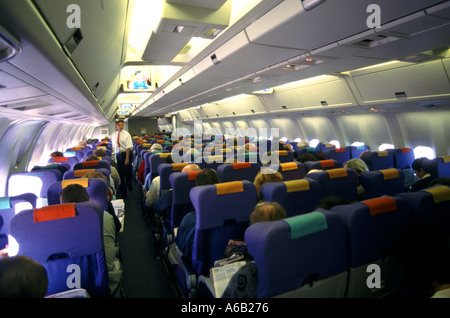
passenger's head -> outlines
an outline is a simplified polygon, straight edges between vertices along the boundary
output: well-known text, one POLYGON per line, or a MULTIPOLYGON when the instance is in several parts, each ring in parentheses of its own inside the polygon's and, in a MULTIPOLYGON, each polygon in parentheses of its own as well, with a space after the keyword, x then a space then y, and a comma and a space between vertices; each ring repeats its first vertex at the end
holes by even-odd
POLYGON ((162 152, 163 150, 163 148, 161 144, 157 143, 156 143, 152 145, 149 151, 150 152, 162 152))
POLYGON ((89 172, 83 175, 82 177, 85 178, 101 178, 107 181, 108 180, 106 176, 104 174, 100 172, 95 172, 96 171, 92 172, 89 172))
POLYGON ((283 181, 283 177, 281 173, 268 168, 265 168, 263 172, 259 171, 255 178, 253 183, 256 189, 259 201, 261 197, 260 189, 263 184, 270 182, 281 182, 283 181))
POLYGON ((298 149, 300 147, 308 147, 309 145, 309 143, 305 141, 302 141, 298 143, 297 144, 298 149))
POLYGON ((412 168, 419 179, 422 179, 425 174, 427 174, 427 171, 423 168, 423 164, 427 159, 426 157, 422 157, 414 160, 412 164, 412 168))
POLYGON ((60 198, 61 204, 72 203, 86 202, 90 200, 90 197, 86 189, 82 186, 78 184, 71 184, 67 186, 61 191, 60 198))
POLYGON ((96 155, 92 155, 88 157, 85 161, 98 161, 99 159, 96 155))
POLYGON ((357 158, 354 158, 349 160, 344 164, 344 168, 353 170, 356 172, 357 176, 363 172, 367 171, 369 170, 365 162, 361 159, 357 158))
POLYGON ((184 167, 183 168, 181 172, 187 172, 198 171, 202 169, 196 164, 189 164, 184 167))
POLYGON ((51 153, 50 156, 51 158, 60 157, 64 157, 64 154, 61 152, 59 151, 55 151, 51 153))
POLYGON ((95 156, 100 157, 106 157, 107 155, 107 154, 105 149, 99 149, 101 148, 97 149, 94 153, 95 156))
POLYGON ((318 161, 316 157, 312 154, 310 153, 306 153, 301 155, 297 158, 297 162, 298 160, 299 162, 304 163, 308 161, 318 161))
POLYGON ((327 210, 329 210, 335 206, 342 205, 350 204, 351 202, 339 196, 331 195, 330 196, 326 196, 322 198, 316 208, 316 209, 321 208, 327 210))
POLYGON ((429 297, 433 295, 439 285, 450 284, 450 250, 444 238, 432 224, 423 222, 416 222, 407 226, 396 239, 393 245, 393 255, 405 268, 408 281, 412 288, 411 288, 416 294, 409 296, 429 297))
POLYGON ((47 294, 48 286, 48 276, 45 267, 40 264, 29 257, 21 255, 16 255, 18 256, 0 259, 0 298, 42 298, 47 294))
POLYGON ((208 168, 204 168, 201 172, 199 172, 195 180, 195 182, 196 186, 205 185, 211 185, 215 184, 220 183, 220 179, 216 171, 213 169, 208 168))
POLYGON ((261 202, 256 205, 254 210, 250 216, 250 225, 260 222, 275 221, 287 218, 287 215, 284 208, 280 204, 276 202, 261 202))

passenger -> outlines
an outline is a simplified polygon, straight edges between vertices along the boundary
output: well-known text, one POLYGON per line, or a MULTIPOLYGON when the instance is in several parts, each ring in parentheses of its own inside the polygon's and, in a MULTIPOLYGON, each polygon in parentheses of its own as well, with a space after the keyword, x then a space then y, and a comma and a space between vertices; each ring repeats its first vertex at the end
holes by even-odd
POLYGON ((302 141, 296 144, 298 145, 295 147, 299 148, 304 147, 309 147, 309 143, 306 141, 302 141))
MULTIPOLYGON (((112 298, 123 297, 122 282, 122 266, 119 257, 119 252, 118 243, 116 239, 116 229, 114 220, 111 214, 105 211, 103 212, 103 234, 105 254, 109 280, 109 287, 112 298)), ((61 194, 61 203, 73 203, 86 202, 90 200, 90 197, 85 188, 78 184, 71 184, 64 188, 61 194)))
MULTIPOLYGON (((197 212, 193 211, 186 214, 183 218, 179 226, 176 231, 176 236, 175 241, 178 247, 185 257, 189 259, 192 253, 193 244, 195 231, 196 217, 196 213, 197 212)), ((195 186, 212 185, 220 183, 220 179, 218 173, 213 169, 205 168, 200 172, 199 172, 195 180, 195 186)))
MULTIPOLYGON (((151 206, 159 199, 160 195, 160 177, 159 175, 155 177, 154 177, 152 181, 148 191, 147 191, 145 196, 147 205, 151 206)), ((173 164, 173 162, 170 154, 169 156, 165 158, 165 163, 172 164, 173 164)), ((146 179, 146 183, 150 181, 151 176, 152 175, 148 174, 146 179)))
POLYGON ((416 183, 413 184, 410 190, 410 192, 414 192, 427 188, 432 180, 432 178, 430 174, 423 168, 423 161, 428 160, 425 156, 421 158, 415 159, 412 164, 412 168, 419 179, 416 183))
POLYGON ((153 144, 149 150, 149 152, 153 152, 158 153, 163 151, 163 148, 161 144, 157 143, 153 144))
POLYGON ((0 298, 42 298, 47 294, 49 282, 47 272, 44 266, 27 256, 17 255, 18 256, 0 259, 0 298))
POLYGON ((411 224, 405 228, 397 238, 393 246, 393 254, 400 264, 404 266, 406 277, 405 287, 401 292, 401 296, 405 297, 440 298, 450 298, 450 249, 445 240, 432 224, 422 222, 419 222, 411 224))
POLYGON ((322 197, 317 206, 316 209, 323 208, 321 209, 329 210, 336 206, 350 204, 351 202, 339 196, 331 195, 329 196, 322 197))
POLYGON ((55 151, 51 153, 50 156, 51 158, 60 157, 64 157, 64 154, 61 152, 59 151, 55 151))
MULTIPOLYGON (((114 192, 117 190, 120 185, 120 177, 115 163, 112 159, 111 162, 111 177, 114 183, 114 192), (115 165, 112 164, 114 163, 115 165)), ((93 152, 95 153, 93 154, 98 157, 107 157, 106 148, 102 147, 93 152)))
POLYGON ((314 154, 310 153, 306 153, 301 155, 296 160, 302 163, 304 163, 308 161, 318 161, 318 160, 314 154))
MULTIPOLYGON (((119 219, 115 212, 115 210, 113 206, 111 201, 114 199, 114 191, 111 186, 108 186, 107 191, 107 200, 108 208, 107 212, 111 214, 113 216, 116 229, 116 234, 120 231, 121 227, 121 224, 119 219)), ((83 174, 83 178, 99 178, 103 179, 107 181, 106 175, 105 177, 104 174, 100 172, 89 172, 84 175, 83 174)))
POLYGON ((125 125, 123 120, 118 120, 116 123, 116 131, 111 135, 112 143, 117 162, 119 175, 121 180, 119 190, 119 194, 120 198, 126 199, 128 196, 127 189, 131 192, 133 187, 132 186, 132 179, 133 145, 132 141, 131 136, 128 132, 124 130, 124 125, 125 125))
MULTIPOLYGON (((250 261, 239 269, 231 278, 224 292, 221 297, 224 298, 256 298, 258 289, 258 279, 257 266, 254 261, 250 261)), ((287 218, 287 215, 283 207, 279 204, 275 202, 262 202, 257 204, 250 216, 250 226, 259 222, 268 222, 275 221, 287 218)))
POLYGON ((260 188, 264 183, 273 182, 281 182, 283 181, 283 177, 281 173, 277 171, 275 171, 269 168, 265 168, 264 173, 261 173, 261 171, 259 171, 255 178, 253 183, 256 189, 257 193, 258 201, 262 200, 262 196, 260 192, 260 188))
POLYGON ((98 161, 99 159, 96 155, 92 155, 88 157, 84 160, 87 161, 98 161))
POLYGON ((361 159, 357 158, 354 158, 349 160, 344 164, 343 168, 348 169, 354 170, 357 176, 357 200, 359 201, 364 200, 365 196, 365 191, 362 185, 360 184, 359 179, 359 175, 363 172, 369 171, 369 170, 365 162, 361 159))

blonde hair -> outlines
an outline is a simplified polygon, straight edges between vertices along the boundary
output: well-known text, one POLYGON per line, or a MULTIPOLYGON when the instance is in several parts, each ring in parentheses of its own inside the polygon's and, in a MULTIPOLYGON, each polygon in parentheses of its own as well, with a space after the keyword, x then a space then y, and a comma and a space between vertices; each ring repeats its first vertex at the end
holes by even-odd
POLYGON ((359 174, 365 171, 367 171, 369 170, 365 162, 361 159, 357 158, 352 158, 354 159, 351 159, 344 164, 344 168, 350 169, 354 170, 357 174, 359 174))
POLYGON ((283 178, 282 174, 280 172, 272 170, 273 169, 265 169, 264 171, 267 173, 261 173, 261 171, 259 171, 255 178, 253 183, 256 188, 257 192, 258 198, 261 199, 260 188, 264 183, 273 182, 282 182, 283 178))
POLYGON ((288 218, 284 208, 280 204, 276 202, 262 202, 257 204, 254 210, 250 216, 250 225, 260 222, 276 221, 281 219, 288 218))

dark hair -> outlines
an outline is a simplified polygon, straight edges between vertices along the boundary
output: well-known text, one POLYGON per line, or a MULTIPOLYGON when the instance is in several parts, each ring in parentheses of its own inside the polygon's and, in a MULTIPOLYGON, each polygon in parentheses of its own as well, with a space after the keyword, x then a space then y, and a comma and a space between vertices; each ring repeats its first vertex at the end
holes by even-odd
POLYGON ((339 196, 331 195, 330 196, 326 196, 322 198, 316 208, 316 209, 321 208, 327 210, 329 210, 335 206, 342 205, 350 204, 351 202, 339 196))
POLYGON ((414 170, 421 171, 419 170, 424 167, 422 167, 424 161, 428 159, 425 157, 420 157, 422 158, 418 158, 413 161, 412 165, 412 169, 414 170))
POLYGON ((46 268, 28 256, 18 255, 17 256, 0 259, 0 298, 43 298, 46 294, 48 290, 48 277, 46 268))
POLYGON ((85 202, 90 200, 90 197, 86 189, 82 186, 78 184, 71 184, 67 186, 61 191, 60 197, 61 199, 61 203, 74 203, 85 202))
POLYGON ((165 163, 172 164, 175 162, 172 160, 172 156, 170 155, 165 158, 165 163))
POLYGON ((195 180, 195 182, 196 186, 205 185, 211 185, 215 184, 220 183, 220 179, 217 173, 214 169, 209 168, 205 168, 200 172, 199 172, 195 180))
POLYGON ((103 157, 107 156, 107 154, 105 150, 103 149, 97 149, 94 153, 95 156, 103 157))
POLYGON ((124 123, 124 120, 120 119, 116 121, 116 125, 119 123, 124 123))
POLYGON ((88 157, 85 161, 98 161, 99 159, 96 155, 92 155, 88 157))
POLYGON ((64 157, 64 154, 62 152, 58 151, 55 151, 51 153, 50 156, 50 157, 54 158, 55 157, 64 157))
POLYGON ((297 158, 297 162, 298 161, 302 163, 309 161, 318 161, 318 160, 313 154, 309 153, 306 153, 301 155, 297 158))

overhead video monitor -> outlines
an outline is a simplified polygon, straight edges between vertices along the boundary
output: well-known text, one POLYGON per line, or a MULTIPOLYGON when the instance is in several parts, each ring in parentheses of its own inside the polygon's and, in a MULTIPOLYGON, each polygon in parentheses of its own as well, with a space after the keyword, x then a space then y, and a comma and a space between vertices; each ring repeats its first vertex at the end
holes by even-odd
POLYGON ((124 91, 133 92, 150 92, 155 90, 155 82, 154 71, 153 69, 132 67, 128 67, 124 69, 124 91))

